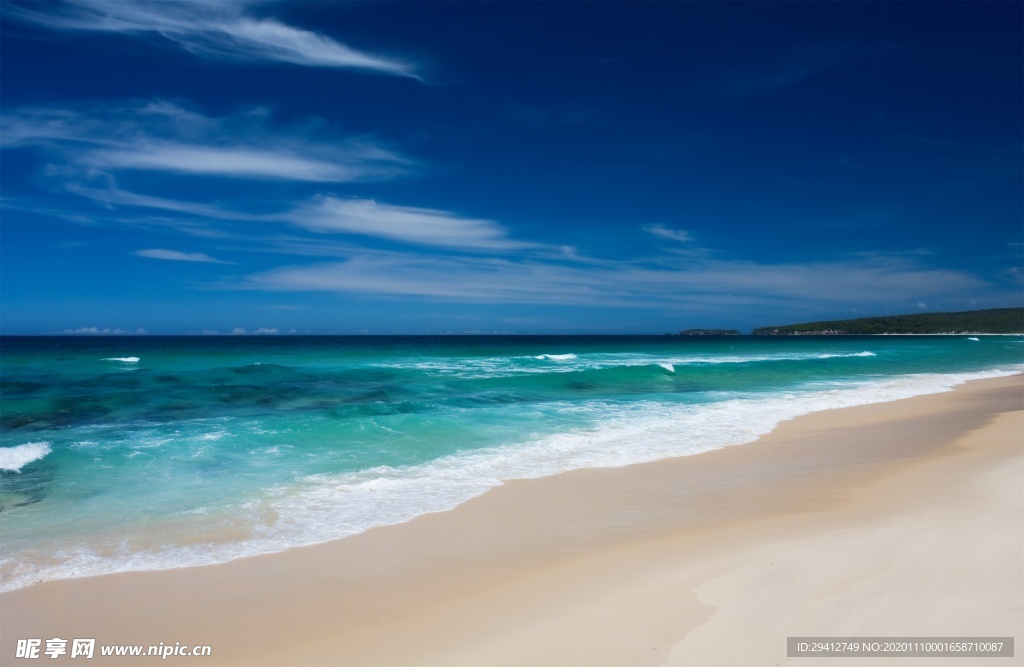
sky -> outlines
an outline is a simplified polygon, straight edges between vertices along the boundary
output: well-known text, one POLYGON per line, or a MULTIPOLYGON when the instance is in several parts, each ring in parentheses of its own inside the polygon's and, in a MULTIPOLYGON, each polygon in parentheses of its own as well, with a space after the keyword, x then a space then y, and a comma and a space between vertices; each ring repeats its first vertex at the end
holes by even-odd
POLYGON ((4 1, 0 2, 0 334, 218 334, 667 333, 689 328, 740 329, 825 319, 1016 306, 1024 304, 1024 2, 344 2, 4 1))

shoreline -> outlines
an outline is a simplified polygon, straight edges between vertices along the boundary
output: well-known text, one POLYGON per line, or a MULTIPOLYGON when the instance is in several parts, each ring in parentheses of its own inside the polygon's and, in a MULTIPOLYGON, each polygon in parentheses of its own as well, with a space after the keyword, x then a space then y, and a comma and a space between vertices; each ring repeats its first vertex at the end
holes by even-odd
MULTIPOLYGON (((595 445, 589 444, 590 432, 584 431, 563 451, 561 442, 553 442, 560 454, 552 458, 546 446, 551 444, 550 434, 522 447, 476 449, 456 456, 465 458, 455 464, 480 467, 484 472, 476 477, 446 479, 447 456, 403 469, 401 475, 383 475, 385 481, 395 479, 403 486, 397 489, 373 488, 340 475, 318 486, 334 500, 324 505, 314 496, 316 520, 303 515, 302 494, 267 504, 264 516, 279 518, 294 528, 287 537, 256 539, 241 531, 229 533, 238 538, 221 540, 223 527, 191 526, 197 540, 188 540, 189 526, 145 524, 132 537, 137 541, 160 545, 162 531, 170 530, 180 538, 178 547, 96 558, 87 550, 78 550, 72 560, 52 564, 44 576, 35 570, 15 573, 17 557, 5 557, 0 569, 0 594, 48 582, 131 572, 150 572, 217 565, 345 539, 374 528, 404 523, 431 512, 449 511, 495 487, 520 479, 536 479, 582 469, 615 468, 688 456, 725 447, 749 444, 787 420, 820 411, 880 403, 948 391, 971 380, 1012 375, 1021 370, 991 369, 984 371, 903 375, 864 380, 829 390, 803 390, 797 386, 791 395, 740 396, 737 404, 715 416, 715 402, 696 406, 696 411, 677 414, 633 408, 627 418, 606 419, 604 426, 617 430, 612 438, 594 438, 595 445), (701 412, 711 409, 710 418, 701 412)), ((94 552, 103 552, 108 541, 119 542, 120 528, 92 540, 94 552)), ((875 356, 864 351, 837 355, 850 357, 875 356)), ((26 552, 28 564, 41 554, 26 552)), ((575 437, 571 431, 561 436, 575 437)))
MULTIPOLYGON (((755 664, 745 660, 785 661, 785 634, 766 645, 748 637, 715 654, 715 640, 760 629, 766 621, 742 616, 759 607, 770 621, 788 617, 766 603, 793 594, 777 587, 807 568, 826 580, 842 567, 803 564, 779 580, 752 565, 751 554, 815 554, 850 531, 867 530, 889 549, 904 549, 891 522, 941 506, 950 522, 965 500, 934 479, 999 479, 998 488, 1017 484, 1016 500, 1000 514, 986 511, 980 516, 1020 519, 1022 375, 962 383, 950 392, 808 414, 783 423, 758 441, 696 455, 618 468, 577 470, 549 477, 508 482, 449 511, 423 515, 407 523, 381 527, 337 541, 200 568, 129 573, 48 582, 0 595, 4 635, 0 640, 0 663, 9 664, 18 637, 97 637, 97 644, 210 644, 214 653, 203 664, 658 664, 693 660, 700 654, 711 664, 755 664), (764 593, 743 601, 744 590, 764 593)), ((955 621, 882 631, 838 624, 839 631, 820 632, 815 614, 785 632, 789 635, 968 635, 955 621)), ((993 538, 990 525, 980 536, 1010 542, 1016 579, 1004 584, 1012 599, 998 602, 1003 613, 1021 609, 1021 520, 993 538)), ((987 636, 1016 635, 1018 660, 1022 653, 1019 627, 972 630, 987 636)), ((987 548, 1005 566, 1005 544, 987 548)), ((906 519, 919 533, 923 544, 931 532, 906 519)), ((957 538, 939 522, 939 532, 955 544, 957 538)), ((981 509, 998 501, 973 498, 981 509)), ((854 544, 873 543, 861 534, 854 544)), ((810 600, 794 605, 807 611, 810 600)))

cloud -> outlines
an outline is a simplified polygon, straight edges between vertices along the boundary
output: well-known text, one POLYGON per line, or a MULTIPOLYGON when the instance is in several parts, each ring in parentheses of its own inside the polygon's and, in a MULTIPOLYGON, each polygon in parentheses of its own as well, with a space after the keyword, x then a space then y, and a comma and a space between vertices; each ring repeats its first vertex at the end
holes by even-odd
POLYGON ((615 293, 598 294, 593 287, 593 277, 555 267, 493 258, 427 256, 396 253, 363 253, 352 257, 348 261, 277 269, 250 277, 247 286, 258 289, 296 291, 329 291, 421 297, 434 297, 457 301, 483 301, 509 303, 588 303, 600 298, 610 305, 615 305, 615 293))
MULTIPOLYGON (((125 191, 112 184, 105 188, 93 188, 70 182, 65 189, 108 206, 114 205, 156 209, 189 215, 184 219, 154 219, 134 216, 126 221, 130 224, 158 224, 177 227, 180 231, 209 236, 229 236, 223 225, 211 230, 191 218, 206 218, 212 221, 233 222, 284 223, 319 234, 353 234, 397 241, 409 244, 477 251, 522 250, 528 249, 556 254, 562 257, 573 257, 574 249, 564 246, 555 248, 536 243, 518 241, 508 238, 505 227, 491 220, 464 217, 452 212, 428 208, 385 204, 372 200, 321 195, 289 204, 283 212, 258 213, 235 210, 216 205, 146 195, 125 191)), ((313 254, 325 254, 322 240, 313 244, 313 254)), ((242 236, 251 238, 251 230, 242 236)))
MULTIPOLYGON (((232 335, 275 335, 281 332, 276 328, 269 328, 261 327, 254 331, 250 332, 241 327, 236 327, 229 333, 232 335)), ((215 334, 217 332, 210 332, 211 334, 215 334)))
POLYGON ((132 253, 138 256, 156 259, 176 261, 228 264, 232 263, 216 259, 204 253, 186 253, 172 250, 162 249, 143 249, 132 253))
POLYGON ((323 35, 284 24, 272 18, 258 18, 246 12, 251 2, 216 0, 193 2, 174 0, 66 0, 58 3, 39 3, 11 4, 4 9, 7 16, 40 25, 57 31, 118 33, 141 37, 156 34, 201 58, 242 62, 275 62, 314 67, 345 68, 415 78, 414 66, 400 60, 359 51, 323 35))
POLYGON ((745 261, 691 260, 674 267, 652 268, 628 261, 595 266, 536 259, 515 261, 501 258, 423 255, 378 251, 354 253, 345 261, 275 269, 247 277, 243 288, 278 291, 320 291, 416 298, 433 298, 441 301, 630 307, 675 307, 699 304, 764 305, 867 306, 957 294, 986 287, 985 283, 963 272, 930 268, 911 260, 887 257, 860 258, 808 264, 763 264, 745 261))
POLYGON ((144 335, 147 333, 145 329, 141 328, 131 331, 125 330, 118 328, 105 328, 101 329, 94 326, 92 327, 81 327, 77 329, 66 329, 62 333, 70 335, 144 335))
POLYGON ((263 179, 267 178, 302 181, 339 182, 360 180, 366 175, 360 154, 350 153, 342 159, 320 159, 281 147, 274 150, 257 149, 239 146, 207 146, 155 141, 145 146, 134 146, 111 150, 100 149, 91 152, 87 159, 92 165, 102 169, 121 170, 125 169, 162 171, 174 173, 263 179))
POLYGON ((322 196, 296 208, 282 217, 296 226, 320 233, 348 233, 372 236, 415 244, 460 249, 494 250, 501 249, 518 249, 537 246, 533 244, 514 241, 507 238, 505 228, 491 220, 466 218, 444 210, 385 204, 366 199, 344 199, 328 196, 322 196))
POLYGON ((683 230, 677 230, 669 228, 659 224, 643 226, 643 230, 656 236, 667 239, 685 243, 692 241, 691 235, 687 232, 683 230))
MULTIPOLYGON (((31 107, 9 110, 0 119, 1 148, 34 147, 62 157, 67 165, 77 168, 80 176, 135 171, 232 178, 314 182, 344 182, 384 180, 407 173, 412 161, 366 138, 333 136, 323 127, 274 128, 268 111, 261 109, 219 118, 203 115, 166 101, 74 108, 31 107)), ((57 175, 68 176, 59 168, 51 170, 57 175)))
POLYGON ((1024 268, 1018 266, 1014 266, 1003 270, 998 274, 1002 277, 1011 282, 1021 283, 1024 287, 1024 268))
POLYGON ((95 188, 69 182, 65 187, 68 191, 106 205, 121 205, 146 208, 151 208, 187 214, 193 216, 222 220, 252 221, 265 219, 265 216, 229 210, 223 207, 187 201, 145 195, 122 190, 112 183, 105 188, 95 188))

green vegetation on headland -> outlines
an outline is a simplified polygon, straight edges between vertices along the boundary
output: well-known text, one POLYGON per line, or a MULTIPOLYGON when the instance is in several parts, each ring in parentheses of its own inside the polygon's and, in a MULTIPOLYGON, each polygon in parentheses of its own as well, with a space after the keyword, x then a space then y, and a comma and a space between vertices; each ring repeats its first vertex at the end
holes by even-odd
POLYGON ((740 335, 739 330, 727 329, 688 329, 679 333, 678 335, 685 336, 725 336, 740 335))
POLYGON ((854 335, 877 334, 1024 333, 1024 308, 1004 308, 970 311, 899 315, 831 321, 823 321, 753 329, 752 335, 854 335))

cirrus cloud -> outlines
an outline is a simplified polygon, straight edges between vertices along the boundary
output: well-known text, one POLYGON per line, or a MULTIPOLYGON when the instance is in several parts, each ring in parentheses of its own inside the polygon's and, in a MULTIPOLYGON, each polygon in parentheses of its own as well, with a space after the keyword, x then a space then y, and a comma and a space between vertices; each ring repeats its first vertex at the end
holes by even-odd
POLYGON ((240 287, 272 291, 313 291, 415 298, 432 298, 440 301, 620 307, 676 307, 690 305, 768 306, 781 305, 798 308, 803 304, 827 304, 833 307, 903 304, 923 298, 946 298, 985 290, 989 285, 970 274, 954 270, 930 268, 912 259, 879 256, 800 264, 771 264, 734 260, 706 260, 680 262, 674 266, 650 267, 638 262, 621 261, 592 265, 538 258, 515 260, 493 257, 446 256, 378 251, 352 253, 346 261, 277 268, 249 276, 240 287))
POLYGON ((682 230, 671 229, 660 224, 651 224, 643 227, 643 230, 655 236, 683 243, 689 242, 693 240, 689 232, 682 230))
POLYGON ((142 257, 165 260, 178 261, 208 263, 231 264, 231 262, 216 259, 204 253, 188 253, 165 249, 141 249, 132 254, 142 257))
POLYGON ((108 327, 104 328, 100 328, 95 326, 89 327, 80 327, 76 329, 68 329, 63 331, 62 334, 73 335, 146 335, 147 331, 143 328, 139 328, 134 331, 108 327))
POLYGON ((342 199, 330 196, 321 196, 296 208, 283 217, 296 226, 317 232, 350 233, 383 238, 421 245, 439 246, 457 249, 519 249, 537 246, 507 238, 505 229, 495 221, 463 217, 451 212, 435 209, 385 204, 366 199, 342 199))
POLYGON ((321 34, 287 25, 272 18, 259 18, 247 12, 248 6, 256 3, 239 0, 192 2, 177 0, 64 0, 56 3, 6 3, 5 15, 57 31, 118 33, 143 38, 155 34, 202 58, 246 62, 277 62, 303 66, 353 69, 392 75, 416 78, 413 65, 401 60, 360 51, 321 34))
POLYGON ((407 173, 412 161, 366 137, 338 137, 321 127, 276 128, 268 110, 257 108, 226 117, 209 117, 168 101, 156 101, 70 107, 26 107, 9 110, 0 119, 0 148, 28 148, 40 150, 64 161, 52 171, 68 179, 67 169, 78 169, 71 177, 123 171, 161 172, 184 175, 308 182, 345 182, 385 180, 407 173))

